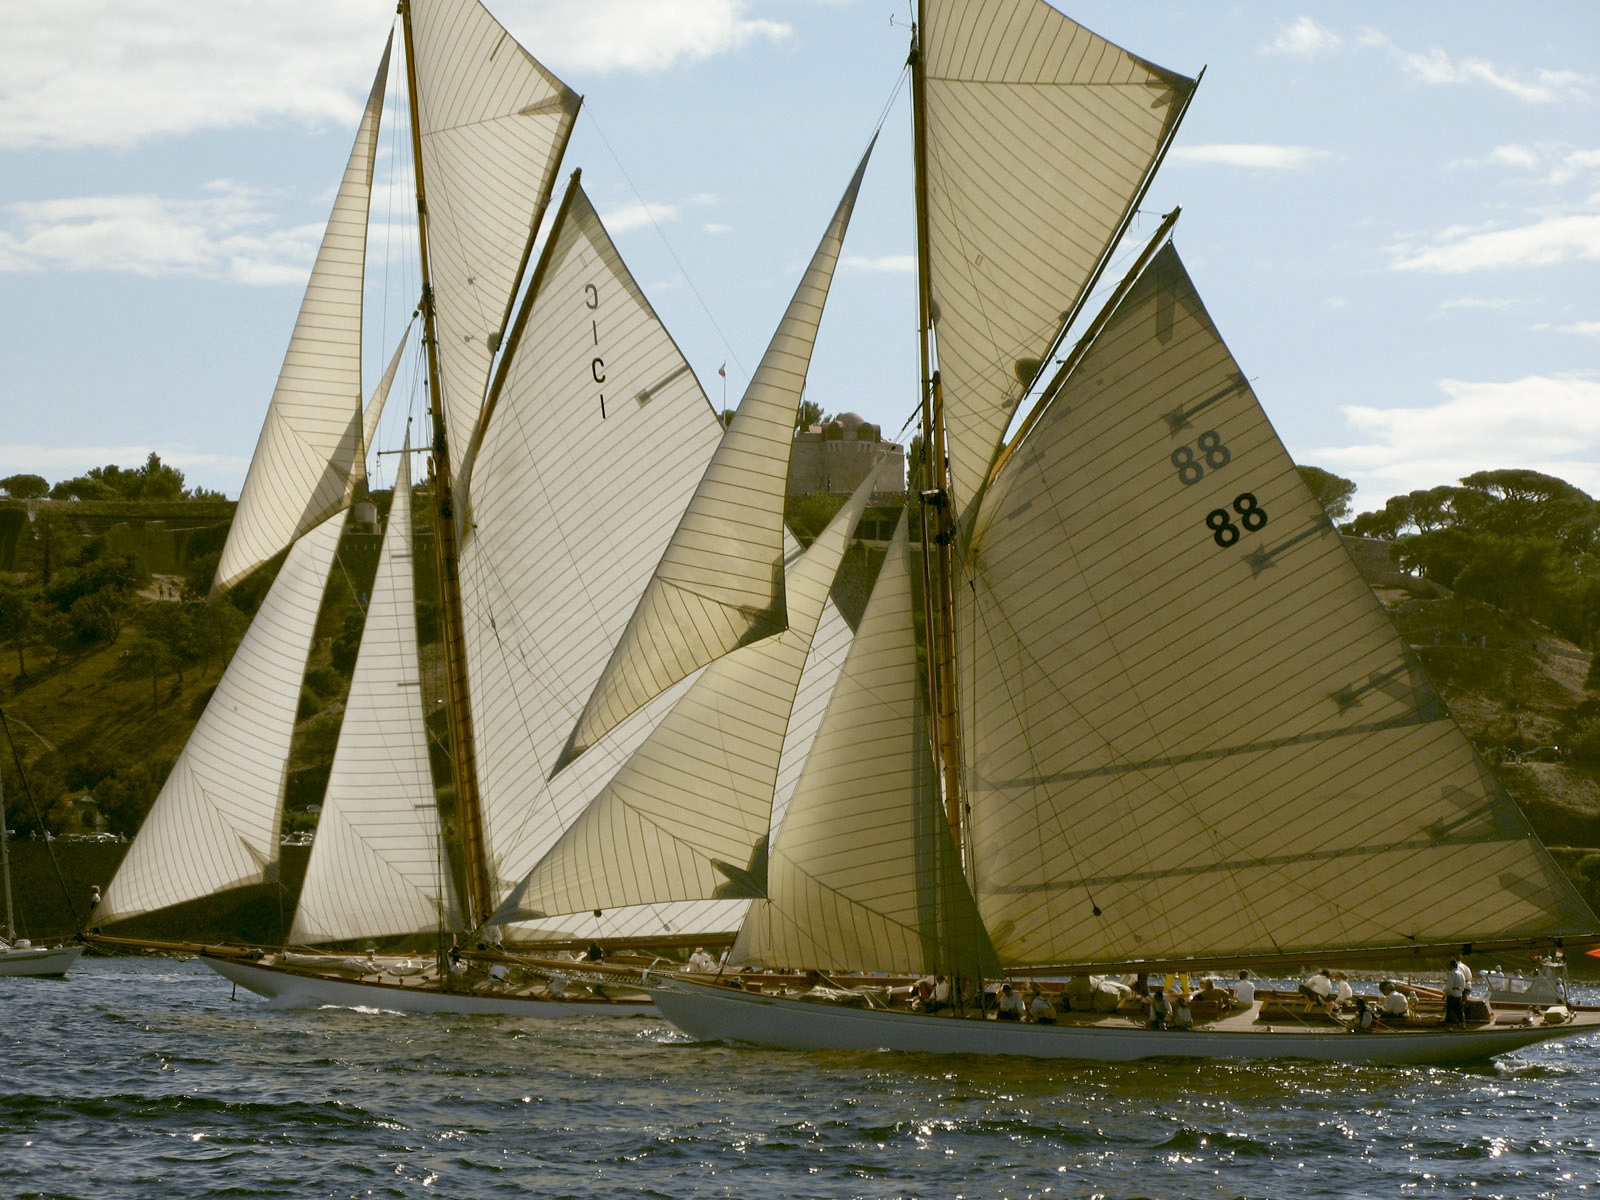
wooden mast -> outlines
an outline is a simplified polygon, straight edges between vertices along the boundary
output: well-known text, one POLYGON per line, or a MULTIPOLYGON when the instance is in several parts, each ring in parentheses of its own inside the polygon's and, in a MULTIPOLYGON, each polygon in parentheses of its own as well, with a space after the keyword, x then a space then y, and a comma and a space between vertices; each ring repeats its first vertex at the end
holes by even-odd
POLYGON ((920 486, 923 595, 928 652, 928 671, 934 757, 942 780, 946 816, 958 848, 965 847, 959 733, 956 708, 952 567, 953 515, 949 498, 941 389, 931 350, 935 309, 932 295, 926 172, 925 74, 920 41, 921 15, 919 3, 919 22, 914 31, 909 63, 911 71, 918 262, 919 341, 921 378, 920 408, 923 439, 923 478, 920 486))
POLYGON ((433 437, 429 468, 439 586, 440 619, 446 667, 446 703, 459 839, 463 862, 463 917, 469 930, 482 926, 493 909, 487 865, 466 668, 465 639, 459 584, 459 553, 453 494, 453 483, 441 389, 434 305, 429 262, 428 222, 410 0, 400 0, 416 189, 422 290, 423 343, 427 353, 429 398, 433 437))

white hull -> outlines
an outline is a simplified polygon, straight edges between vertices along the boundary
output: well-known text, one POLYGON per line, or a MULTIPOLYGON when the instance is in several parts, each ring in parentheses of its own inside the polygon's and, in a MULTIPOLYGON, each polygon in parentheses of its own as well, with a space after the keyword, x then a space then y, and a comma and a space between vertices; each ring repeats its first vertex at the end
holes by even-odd
POLYGON ((1240 1060, 1303 1059, 1397 1065, 1436 1064, 1481 1060, 1553 1038, 1600 1032, 1600 1014, 1585 1012, 1569 1025, 1513 1025, 1452 1030, 1434 1028, 1361 1033, 1330 1026, 1324 1030, 1255 1023, 1243 1027, 1153 1031, 1114 1017, 1081 1024, 1036 1025, 843 1007, 779 998, 676 980, 650 990, 662 1015, 693 1038, 790 1049, 976 1054, 1111 1061, 1126 1061, 1156 1057, 1189 1057, 1240 1060))
POLYGON ((62 946, 50 948, 10 948, 0 951, 0 977, 63 977, 82 953, 83 946, 62 946))
POLYGON ((660 1015, 654 1003, 590 999, 552 999, 539 996, 444 991, 428 980, 407 984, 317 976, 234 959, 202 956, 200 961, 233 983, 270 999, 274 1007, 295 1008, 332 1006, 403 1012, 562 1018, 582 1016, 630 1017, 660 1015))

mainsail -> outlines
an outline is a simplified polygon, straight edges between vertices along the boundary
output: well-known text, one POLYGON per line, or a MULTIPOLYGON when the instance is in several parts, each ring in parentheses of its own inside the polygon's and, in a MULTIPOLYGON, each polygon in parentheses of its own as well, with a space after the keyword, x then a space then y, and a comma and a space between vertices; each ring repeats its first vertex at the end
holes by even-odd
POLYGON ((995 975, 999 968, 980 923, 938 799, 921 709, 905 522, 902 517, 772 849, 766 898, 752 904, 730 958, 776 968, 995 975))
MULTIPOLYGON (((598 746, 596 761, 545 780, 716 446, 722 429, 698 381, 626 266, 576 180, 568 192, 512 335, 514 346, 473 456, 471 535, 462 551, 461 577, 485 830, 495 891, 502 896, 517 884, 632 746, 598 746)), ((648 711, 636 730, 625 730, 635 744, 664 708, 648 711)))
POLYGON ((362 420, 361 353, 365 255, 372 176, 390 57, 386 46, 306 290, 270 405, 211 587, 212 596, 232 586, 313 527, 350 503, 355 485, 364 476, 369 437, 362 420))
POLYGON ((275 876, 282 803, 292 735, 317 615, 344 526, 343 512, 323 522, 293 546, 92 918, 97 924, 117 920, 249 884, 266 882, 275 876))
POLYGON ((957 627, 964 670, 964 744, 978 903, 1002 960, 1011 964, 1109 962, 1197 955, 1234 956, 1388 947, 1578 932, 1593 919, 1465 738, 1399 638, 1287 456, 1169 244, 1157 255, 989 488, 972 536, 957 627))
POLYGON ((402 451, 382 548, 328 783, 290 937, 297 944, 332 942, 458 927, 459 921, 443 851, 423 713, 415 611, 409 439, 402 451))
POLYGON ((1118 239, 1195 86, 1194 81, 1129 54, 1066 18, 1042 0, 922 0, 919 38, 926 84, 922 115, 925 141, 926 251, 954 505, 960 513, 976 498, 1018 403, 1118 239))
POLYGON ((559 770, 647 700, 724 653, 782 630, 786 622, 782 563, 783 505, 795 420, 827 294, 871 150, 869 144, 719 446, 633 614, 557 765, 559 770))

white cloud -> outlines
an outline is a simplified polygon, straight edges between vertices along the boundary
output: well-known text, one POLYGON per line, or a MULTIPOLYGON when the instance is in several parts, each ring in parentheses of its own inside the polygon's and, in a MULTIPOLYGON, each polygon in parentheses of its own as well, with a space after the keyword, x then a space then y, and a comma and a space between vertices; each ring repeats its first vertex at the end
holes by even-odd
POLYGON ((680 214, 677 205, 636 201, 600 214, 602 222, 613 236, 677 220, 680 214))
POLYGON ((1264 48, 1264 52, 1309 57, 1335 50, 1342 44, 1342 39, 1335 33, 1308 16, 1302 16, 1289 26, 1280 31, 1274 41, 1264 48))
POLYGON ((1529 103, 1550 103, 1562 100, 1586 98, 1592 89, 1593 79, 1577 72, 1538 69, 1531 80, 1517 77, 1507 70, 1485 60, 1474 58, 1454 60, 1441 48, 1435 47, 1425 52, 1406 51, 1377 30, 1363 29, 1361 39, 1363 44, 1384 50, 1396 60, 1406 74, 1420 82, 1433 85, 1474 83, 1485 84, 1529 103))
POLYGON ((731 232, 732 226, 724 223, 708 222, 703 224, 702 228, 704 232, 710 235, 719 235, 731 232))
POLYGON ((221 180, 207 186, 208 195, 184 201, 148 194, 85 197, 14 203, 2 210, 11 216, 7 227, 0 227, 0 271, 27 273, 50 270, 114 270, 149 276, 186 275, 258 284, 303 282, 324 230, 320 223, 278 228, 259 191, 221 180))
POLYGON ((1531 468, 1566 480, 1592 493, 1600 493, 1600 380, 1531 376, 1505 383, 1444 380, 1438 384, 1446 399, 1432 406, 1382 409, 1365 406, 1345 406, 1342 414, 1361 440, 1357 444, 1313 449, 1306 460, 1354 479, 1363 494, 1362 504, 1377 508, 1390 495, 1451 483, 1474 471, 1508 468, 1531 468))
POLYGON ((1562 325, 1535 325, 1535 329, 1596 338, 1600 338, 1600 321, 1581 321, 1562 325))
MULTIPOLYGON (((315 128, 354 128, 395 12, 394 0, 318 0, 317 4, 267 5, 241 0, 57 0, 26 4, 11 0, 0 46, 0 148, 125 147, 155 138, 287 121, 315 128)), ((755 40, 783 41, 793 32, 786 23, 750 17, 748 0, 496 0, 494 14, 553 70, 599 74, 617 71, 655 71, 739 49, 755 40)))
POLYGON ((506 23, 524 44, 537 47, 540 58, 556 70, 573 69, 598 74, 620 71, 655 71, 737 50, 754 40, 783 41, 793 33, 786 23, 749 17, 750 0, 545 0, 537 5, 507 6, 506 23))
POLYGON ((1170 159, 1190 162, 1275 170, 1288 170, 1301 169, 1326 156, 1328 152, 1309 147, 1262 144, 1214 144, 1172 148, 1170 159))
POLYGON ((1543 216, 1523 226, 1508 228, 1454 226, 1439 232, 1427 245, 1399 244, 1391 248, 1394 269, 1453 274, 1482 270, 1546 267, 1567 262, 1600 258, 1600 212, 1543 216))
POLYGON ((326 0, 296 7, 292 15, 243 0, 209 0, 200 8, 190 0, 55 0, 27 6, 26 18, 14 13, 0 42, 0 147, 127 146, 150 138, 287 119, 313 125, 355 126, 393 13, 392 0, 326 0))
POLYGON ((913 272, 916 268, 916 260, 914 255, 889 255, 871 256, 851 254, 846 254, 841 257, 840 264, 841 269, 865 272, 878 272, 901 273, 913 272))
POLYGON ((1455 299, 1447 300, 1440 304, 1440 310, 1463 309, 1479 309, 1504 310, 1516 306, 1520 301, 1508 298, 1468 297, 1460 297, 1455 299))
POLYGON ((1535 144, 1531 145, 1506 145, 1495 147, 1486 157, 1462 159, 1451 163, 1452 167, 1496 166, 1529 172, 1542 172, 1540 182, 1552 186, 1559 186, 1600 169, 1600 150, 1575 150, 1563 145, 1535 144))
POLYGON ((1490 155, 1490 161, 1498 165, 1502 165, 1532 169, 1537 168, 1541 156, 1534 148, 1526 146, 1507 145, 1494 148, 1490 155))

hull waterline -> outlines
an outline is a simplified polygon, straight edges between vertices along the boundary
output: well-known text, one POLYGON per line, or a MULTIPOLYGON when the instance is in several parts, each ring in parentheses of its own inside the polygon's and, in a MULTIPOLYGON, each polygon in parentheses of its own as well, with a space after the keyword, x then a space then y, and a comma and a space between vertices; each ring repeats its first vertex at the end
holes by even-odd
POLYGON ((333 1006, 413 1013, 435 1013, 459 1015, 499 1015, 549 1018, 658 1016, 658 1010, 652 1002, 602 999, 560 999, 502 994, 445 991, 425 982, 407 985, 318 976, 225 958, 202 956, 200 961, 235 984, 270 999, 273 1007, 296 1008, 333 1006))
POLYGON ((1429 1029, 1362 1032, 1330 1027, 1326 1031, 1279 1026, 1153 1030, 1114 1020, 1091 1024, 1036 1025, 842 1007, 732 991, 725 988, 676 981, 650 990, 663 1017, 697 1040, 734 1042, 783 1049, 881 1051, 993 1055, 1109 1061, 1178 1057, 1242 1060, 1303 1059, 1373 1064, 1416 1065, 1478 1061, 1551 1039, 1600 1032, 1600 1013, 1586 1012, 1570 1024, 1489 1026, 1462 1030, 1429 1029))

